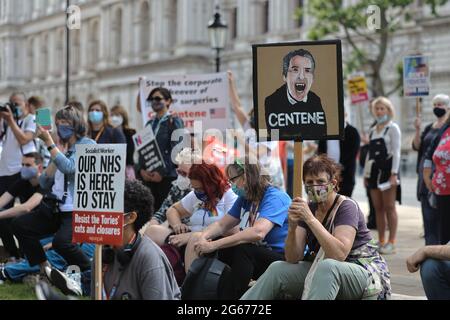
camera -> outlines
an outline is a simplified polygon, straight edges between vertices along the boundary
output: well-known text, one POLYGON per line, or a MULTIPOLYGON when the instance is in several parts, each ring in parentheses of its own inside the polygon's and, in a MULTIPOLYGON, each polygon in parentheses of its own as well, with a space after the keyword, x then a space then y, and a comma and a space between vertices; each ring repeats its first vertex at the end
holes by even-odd
POLYGON ((0 112, 4 112, 8 111, 7 107, 9 106, 10 109, 12 113, 16 118, 17 116, 17 108, 19 107, 18 104, 17 104, 13 102, 8 102, 4 103, 0 103, 0 112))

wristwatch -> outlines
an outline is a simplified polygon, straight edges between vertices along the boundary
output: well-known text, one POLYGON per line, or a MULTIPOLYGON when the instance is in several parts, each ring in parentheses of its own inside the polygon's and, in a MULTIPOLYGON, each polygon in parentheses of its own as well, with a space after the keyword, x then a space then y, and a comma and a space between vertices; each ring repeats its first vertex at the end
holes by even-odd
POLYGON ((52 144, 46 148, 48 149, 47 150, 50 152, 55 148, 56 148, 56 144, 52 143, 54 144, 52 144))

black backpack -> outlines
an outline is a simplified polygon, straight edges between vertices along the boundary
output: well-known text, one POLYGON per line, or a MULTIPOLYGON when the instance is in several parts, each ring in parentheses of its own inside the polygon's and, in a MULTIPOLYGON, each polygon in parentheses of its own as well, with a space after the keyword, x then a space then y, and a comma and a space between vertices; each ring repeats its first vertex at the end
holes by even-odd
POLYGON ((205 257, 203 256, 194 260, 181 287, 181 294, 182 300, 219 300, 228 299, 223 290, 225 283, 230 281, 231 268, 226 264, 214 257, 205 257))

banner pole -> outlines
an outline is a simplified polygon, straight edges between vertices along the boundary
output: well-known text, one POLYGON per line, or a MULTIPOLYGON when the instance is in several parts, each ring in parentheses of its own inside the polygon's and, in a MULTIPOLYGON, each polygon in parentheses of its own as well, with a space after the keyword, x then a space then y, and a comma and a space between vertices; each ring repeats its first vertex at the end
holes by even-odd
POLYGON ((303 142, 301 141, 295 141, 294 144, 294 161, 293 192, 293 197, 302 197, 303 179, 303 142))
POLYGON ((363 114, 363 109, 365 105, 365 103, 359 103, 357 104, 358 110, 359 119, 360 125, 360 129, 362 134, 365 135, 364 121, 363 114))
POLYGON ((416 100, 416 116, 419 117, 421 112, 420 96, 419 98, 417 95, 416 100))
POLYGON ((103 279, 102 270, 102 245, 96 245, 95 250, 95 300, 102 300, 103 279))

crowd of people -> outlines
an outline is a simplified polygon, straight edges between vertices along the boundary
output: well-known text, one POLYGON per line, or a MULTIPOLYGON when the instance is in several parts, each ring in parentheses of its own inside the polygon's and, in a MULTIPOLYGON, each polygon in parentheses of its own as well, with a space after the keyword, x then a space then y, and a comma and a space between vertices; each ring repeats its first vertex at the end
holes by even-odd
MULTIPOLYGON (((303 180, 306 197, 293 197, 292 159, 292 147, 278 142, 257 142, 246 135, 237 142, 245 146, 246 153, 223 168, 205 158, 204 146, 199 148, 195 141, 172 157, 174 149, 181 140, 172 141, 173 131, 184 127, 182 119, 169 110, 173 100, 168 88, 154 88, 146 99, 155 114, 146 125, 152 127, 164 164, 163 168, 149 173, 145 168, 144 159, 137 156, 132 138, 136 131, 129 126, 127 110, 119 104, 110 108, 101 100, 92 101, 86 111, 80 102, 72 101, 57 110, 53 133, 35 123, 36 110, 46 105, 42 98, 36 97, 26 98, 25 93, 13 93, 6 110, 0 111, 0 134, 2 145, 0 164, 0 235, 5 253, 5 261, 0 267, 0 282, 34 281, 54 284, 65 294, 94 296, 94 244, 72 242, 72 225, 76 148, 77 144, 127 144, 125 177, 123 245, 103 248, 103 299, 189 299, 188 287, 206 285, 198 276, 199 262, 203 257, 219 261, 225 270, 220 276, 218 297, 222 299, 380 299, 389 299, 391 295, 390 272, 383 255, 396 253, 397 223, 396 201, 401 202, 400 174, 401 130, 394 120, 394 106, 388 98, 376 97, 370 104, 374 122, 365 136, 349 123, 346 115, 344 140, 305 141, 305 154, 309 153, 303 164, 303 180), (357 176, 357 157, 364 167, 364 185, 373 210, 374 220, 370 222, 352 196, 357 176), (375 227, 378 235, 374 240, 369 230, 375 227)), ((415 122, 416 133, 411 145, 418 153, 418 178, 417 196, 422 208, 426 245, 406 260, 406 267, 411 273, 420 270, 425 292, 429 299, 450 299, 450 216, 447 211, 450 206, 450 97, 439 93, 432 101, 436 121, 423 128, 419 117, 415 122)), ((233 75, 229 72, 231 108, 243 129, 254 135, 254 114, 245 112, 238 95, 233 75)))

